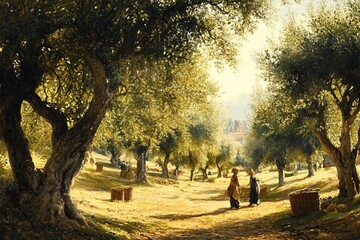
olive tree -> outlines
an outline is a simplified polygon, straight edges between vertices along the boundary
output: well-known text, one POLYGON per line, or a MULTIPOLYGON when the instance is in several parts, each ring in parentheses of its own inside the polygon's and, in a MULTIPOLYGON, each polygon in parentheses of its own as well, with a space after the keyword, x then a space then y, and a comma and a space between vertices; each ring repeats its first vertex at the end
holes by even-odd
POLYGON ((118 93, 126 76, 121 75, 126 67, 126 61, 134 57, 148 56, 175 61, 184 58, 201 44, 212 48, 214 55, 231 60, 233 53, 232 34, 241 35, 247 27, 252 27, 254 21, 265 14, 266 1, 239 1, 235 0, 217 1, 200 0, 196 1, 101 1, 97 0, 69 1, 0 1, 0 138, 5 144, 14 178, 19 190, 19 206, 38 220, 67 223, 70 219, 82 224, 87 223, 71 200, 70 189, 75 177, 80 171, 86 150, 91 143, 111 101, 118 93), (28 141, 21 125, 22 116, 21 107, 25 101, 29 103, 35 112, 50 123, 52 129, 51 140, 51 150, 43 170, 35 168, 28 141))
POLYGON ((289 23, 282 33, 281 43, 274 44, 264 56, 266 60, 264 64, 269 82, 277 86, 277 91, 290 97, 294 103, 294 108, 301 110, 310 118, 315 119, 314 132, 321 144, 322 149, 330 156, 337 168, 339 181, 339 197, 351 199, 359 192, 359 179, 355 164, 359 149, 360 137, 359 121, 357 120, 360 109, 360 86, 359 82, 360 66, 360 41, 359 34, 360 5, 359 1, 349 1, 345 3, 340 3, 333 9, 321 7, 316 11, 310 12, 308 21, 299 23, 294 20, 289 23), (340 116, 339 125, 335 128, 334 119, 340 116))

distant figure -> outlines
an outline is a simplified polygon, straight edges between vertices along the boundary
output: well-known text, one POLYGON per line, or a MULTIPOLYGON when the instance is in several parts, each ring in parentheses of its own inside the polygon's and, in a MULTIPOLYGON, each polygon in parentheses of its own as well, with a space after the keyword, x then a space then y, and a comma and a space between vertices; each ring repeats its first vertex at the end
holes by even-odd
POLYGON ((260 203, 260 180, 255 176, 255 172, 252 168, 248 172, 249 177, 250 175, 250 183, 249 181, 250 189, 250 201, 249 199, 250 203, 249 206, 258 206, 260 203))
POLYGON ((240 186, 237 175, 238 171, 238 169, 237 168, 233 168, 232 171, 233 174, 231 178, 230 185, 229 185, 227 190, 227 194, 230 198, 230 203, 231 209, 233 209, 235 210, 240 208, 240 197, 239 188, 240 186))
POLYGON ((127 162, 122 162, 120 166, 122 172, 127 172, 128 171, 128 167, 126 163, 127 162))
POLYGON ((208 171, 208 175, 211 175, 212 174, 211 171, 208 171))

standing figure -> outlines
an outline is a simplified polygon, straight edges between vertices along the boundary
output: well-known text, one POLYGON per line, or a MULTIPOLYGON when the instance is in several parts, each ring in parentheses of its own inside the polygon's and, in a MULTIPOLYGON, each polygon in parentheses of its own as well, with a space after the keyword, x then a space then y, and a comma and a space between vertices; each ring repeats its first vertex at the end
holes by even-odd
POLYGON ((255 175, 255 171, 252 169, 251 168, 248 172, 248 173, 250 176, 250 183, 249 181, 250 189, 250 202, 249 206, 258 206, 260 203, 260 181, 255 175))
POLYGON ((240 187, 237 175, 238 171, 238 169, 237 168, 233 168, 232 171, 233 174, 231 178, 230 184, 227 190, 227 194, 230 198, 230 203, 231 209, 239 209, 240 207, 240 198, 239 187, 240 187))

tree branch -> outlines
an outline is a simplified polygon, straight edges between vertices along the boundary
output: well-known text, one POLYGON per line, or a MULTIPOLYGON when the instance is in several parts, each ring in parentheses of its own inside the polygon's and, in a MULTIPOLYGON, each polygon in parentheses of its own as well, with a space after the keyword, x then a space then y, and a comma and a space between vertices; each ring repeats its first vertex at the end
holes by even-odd
POLYGON ((340 106, 340 101, 335 92, 335 91, 331 85, 329 88, 329 90, 330 92, 333 97, 335 102, 337 106, 340 106))
POLYGON ((52 125, 52 146, 54 146, 61 136, 68 131, 68 128, 65 115, 61 112, 55 109, 48 106, 47 102, 41 100, 41 99, 36 93, 32 93, 34 94, 29 95, 25 100, 29 103, 37 114, 44 118, 48 122, 52 125))
POLYGON ((94 100, 100 102, 107 98, 109 94, 108 89, 108 85, 104 66, 103 65, 100 61, 92 57, 88 54, 85 57, 86 62, 87 62, 91 69, 93 75, 94 83, 94 100))
POLYGON ((337 159, 341 161, 341 158, 339 158, 340 152, 333 144, 328 137, 325 131, 320 129, 315 131, 314 133, 316 137, 317 137, 321 144, 322 150, 326 152, 334 161, 335 164, 338 165, 343 164, 340 162, 336 162, 336 158, 337 159))

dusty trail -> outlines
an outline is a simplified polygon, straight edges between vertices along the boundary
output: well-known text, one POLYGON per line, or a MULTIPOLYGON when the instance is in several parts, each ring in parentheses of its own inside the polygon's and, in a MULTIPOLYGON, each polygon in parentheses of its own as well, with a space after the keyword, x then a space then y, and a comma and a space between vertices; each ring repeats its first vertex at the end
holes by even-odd
MULTIPOLYGON (((248 207, 248 198, 245 194, 241 199, 241 208, 237 210, 230 210, 229 198, 224 194, 230 179, 226 178, 218 178, 211 182, 197 181, 190 182, 184 174, 177 183, 159 184, 158 178, 152 178, 152 186, 134 186, 133 195, 133 200, 129 202, 109 202, 109 193, 100 189, 95 193, 81 188, 77 188, 78 199, 92 199, 88 202, 83 200, 80 205, 89 215, 106 215, 112 221, 129 223, 137 221, 139 225, 146 225, 150 224, 157 225, 153 228, 142 231, 134 231, 130 234, 132 239, 240 239, 274 239, 274 236, 281 236, 284 240, 285 235, 272 227, 271 216, 285 208, 290 209, 288 200, 280 199, 276 201, 264 198, 258 207, 248 207)), ((240 185, 246 187, 248 180, 246 173, 240 173, 239 177, 240 185)), ((84 176, 84 180, 91 181, 90 176, 84 176)), ((268 176, 267 182, 271 183, 274 179, 268 176)), ((98 179, 98 175, 93 178, 98 179)))
MULTIPOLYGON (((359 239, 343 235, 349 225, 357 229, 360 225, 360 214, 354 217, 356 224, 347 224, 341 229, 331 226, 339 226, 336 222, 329 222, 327 226, 317 222, 311 223, 318 218, 322 222, 322 216, 308 220, 294 219, 291 215, 291 208, 287 193, 306 187, 322 188, 321 197, 337 196, 336 182, 336 169, 320 170, 314 178, 305 178, 308 172, 304 171, 295 176, 288 178, 286 186, 275 188, 277 184, 277 172, 264 172, 257 175, 262 181, 262 186, 267 186, 271 191, 265 196, 261 197, 261 204, 256 207, 248 207, 248 195, 241 196, 241 208, 237 210, 230 210, 229 198, 224 194, 231 178, 212 178, 209 182, 199 179, 189 182, 187 174, 180 176, 177 182, 173 180, 167 182, 160 178, 160 173, 155 171, 149 171, 148 175, 152 186, 139 186, 128 180, 119 180, 118 170, 106 168, 103 173, 85 172, 78 180, 78 184, 74 192, 74 199, 78 201, 78 206, 90 217, 114 234, 124 236, 124 239, 151 239, 158 240, 173 239, 177 240, 190 239, 295 239, 359 239), (131 201, 125 202, 109 201, 109 188, 120 185, 133 186, 133 197, 131 201), (95 187, 88 188, 92 181, 95 187), (340 230, 334 232, 335 228, 340 230)), ((238 174, 241 187, 247 187, 249 179, 246 173, 242 172, 238 174)))
MULTIPOLYGON (((172 209, 166 208, 165 212, 160 213, 150 216, 151 218, 158 219, 165 221, 170 228, 163 230, 133 234, 134 239, 208 239, 294 239, 294 235, 287 231, 283 232, 281 228, 274 228, 273 223, 271 220, 272 216, 277 213, 277 209, 283 209, 284 205, 288 205, 286 200, 274 202, 267 202, 265 198, 262 203, 256 207, 248 207, 247 197, 243 196, 240 210, 231 210, 229 207, 229 200, 222 193, 223 189, 219 189, 219 185, 213 185, 209 183, 206 190, 209 193, 206 199, 201 191, 194 192, 192 188, 180 188, 183 196, 191 196, 192 208, 185 201, 172 209)), ((177 193, 173 191, 173 196, 169 195, 167 201, 176 197, 177 193)))

